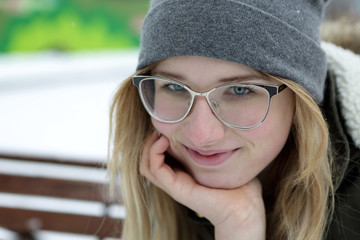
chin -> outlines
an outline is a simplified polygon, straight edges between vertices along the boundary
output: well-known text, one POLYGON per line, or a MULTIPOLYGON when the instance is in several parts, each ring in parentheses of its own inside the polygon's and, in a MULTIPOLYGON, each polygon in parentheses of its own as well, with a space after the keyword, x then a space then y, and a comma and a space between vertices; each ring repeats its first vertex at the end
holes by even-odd
POLYGON ((211 188, 218 189, 233 189, 241 187, 243 184, 237 182, 230 179, 225 178, 221 177, 216 177, 212 176, 211 179, 204 179, 200 177, 194 177, 198 184, 211 188))

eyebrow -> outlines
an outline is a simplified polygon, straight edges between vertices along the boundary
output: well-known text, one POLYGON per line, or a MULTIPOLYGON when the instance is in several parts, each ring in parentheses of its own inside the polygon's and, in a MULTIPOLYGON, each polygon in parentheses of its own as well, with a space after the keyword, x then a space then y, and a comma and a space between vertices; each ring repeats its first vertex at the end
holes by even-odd
POLYGON ((160 76, 166 78, 170 78, 168 79, 175 80, 185 82, 186 82, 185 76, 184 78, 182 75, 175 73, 166 72, 162 71, 155 71, 151 73, 153 74, 152 75, 160 76))
MULTIPOLYGON (((269 80, 266 76, 252 75, 240 75, 236 76, 228 77, 220 79, 219 78, 219 82, 222 83, 226 83, 241 82, 255 80, 269 80)), ((152 75, 161 76, 161 77, 168 78, 174 80, 183 82, 187 82, 186 78, 182 75, 181 74, 168 72, 162 71, 156 71, 152 72, 152 75)))
POLYGON ((225 83, 240 82, 256 80, 267 80, 267 79, 261 76, 253 75, 239 75, 241 76, 237 76, 226 78, 220 79, 219 82, 225 83))

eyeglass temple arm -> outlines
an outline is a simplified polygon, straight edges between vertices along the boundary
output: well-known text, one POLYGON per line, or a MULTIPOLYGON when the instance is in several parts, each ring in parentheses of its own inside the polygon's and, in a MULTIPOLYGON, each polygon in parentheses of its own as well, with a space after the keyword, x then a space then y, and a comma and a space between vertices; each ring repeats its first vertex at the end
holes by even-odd
POLYGON ((283 84, 279 86, 278 89, 278 93, 279 93, 285 89, 286 87, 287 89, 287 85, 283 84))

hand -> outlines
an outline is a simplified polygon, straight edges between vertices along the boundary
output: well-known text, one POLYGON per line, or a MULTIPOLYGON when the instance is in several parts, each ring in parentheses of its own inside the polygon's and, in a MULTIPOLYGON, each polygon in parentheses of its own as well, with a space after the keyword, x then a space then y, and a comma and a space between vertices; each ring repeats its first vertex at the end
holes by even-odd
POLYGON ((185 171, 171 168, 165 161, 165 153, 169 145, 169 140, 164 136, 158 137, 158 133, 154 133, 148 137, 145 143, 140 166, 140 173, 154 184, 169 194, 172 198, 208 219, 215 227, 215 238, 219 240, 232 239, 230 240, 251 239, 265 239, 266 220, 265 219, 265 211, 260 181, 256 178, 241 187, 234 189, 215 189, 206 187, 199 184, 185 171))

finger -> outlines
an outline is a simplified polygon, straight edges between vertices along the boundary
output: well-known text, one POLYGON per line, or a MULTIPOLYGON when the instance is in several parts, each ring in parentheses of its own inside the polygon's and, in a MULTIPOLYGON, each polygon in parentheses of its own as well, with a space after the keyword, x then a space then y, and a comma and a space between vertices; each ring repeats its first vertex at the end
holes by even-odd
MULTIPOLYGON (((165 162, 165 153, 168 148, 170 143, 169 142, 168 138, 165 136, 161 136, 153 145, 150 150, 150 165, 149 165, 151 173, 156 180, 160 183, 169 182, 167 181, 172 181, 174 172, 172 168, 167 164, 165 162)), ((162 187, 164 186, 159 186, 162 187)))
POLYGON ((188 198, 189 194, 196 183, 194 179, 187 173, 180 168, 177 168, 169 165, 165 160, 165 152, 168 148, 170 143, 166 136, 161 136, 154 144, 150 150, 150 166, 149 164, 151 174, 152 182, 162 189, 175 199, 183 203, 183 198, 188 198))
POLYGON ((147 137, 144 144, 141 157, 139 170, 141 175, 147 177, 150 167, 150 150, 155 141, 158 139, 158 133, 154 131, 154 132, 147 137))
POLYGON ((143 151, 142 161, 140 167, 140 173, 154 184, 161 188, 163 188, 161 184, 162 178, 161 176, 159 181, 159 175, 164 174, 168 174, 166 178, 169 179, 170 175, 168 173, 173 171, 168 165, 164 163, 165 161, 165 153, 169 146, 169 140, 164 135, 159 138, 157 133, 154 133, 154 135, 149 136, 145 143, 143 151), (160 168, 162 168, 160 172, 160 168))
POLYGON ((154 143, 150 149, 150 154, 149 152, 150 160, 150 166, 152 170, 155 170, 160 168, 164 166, 165 162, 165 153, 169 146, 169 142, 168 138, 162 135, 161 135, 159 139, 156 141, 154 143))

